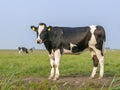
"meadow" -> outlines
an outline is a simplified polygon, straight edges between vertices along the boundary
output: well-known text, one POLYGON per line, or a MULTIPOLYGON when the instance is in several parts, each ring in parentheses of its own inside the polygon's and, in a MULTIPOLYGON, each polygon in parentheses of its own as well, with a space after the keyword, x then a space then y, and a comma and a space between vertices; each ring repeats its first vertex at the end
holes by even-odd
MULTIPOLYGON (((18 54, 18 51, 16 50, 0 50, 0 89, 3 90, 74 90, 72 89, 81 90, 96 90, 96 88, 99 89, 103 90, 114 89, 120 89, 120 50, 107 50, 105 58, 105 71, 104 78, 102 82, 104 82, 108 80, 109 83, 107 85, 103 85, 103 83, 99 83, 99 80, 97 79, 89 80, 89 76, 90 76, 93 65, 93 64, 89 51, 86 51, 79 55, 64 55, 61 57, 60 66, 60 80, 56 81, 57 82, 47 80, 48 77, 50 72, 50 63, 47 51, 41 50, 36 50, 27 54, 21 53, 23 54, 18 54), (75 78, 76 80, 80 79, 79 80, 81 79, 81 81, 76 82, 80 84, 79 86, 78 84, 74 85, 75 78), (82 80, 84 79, 87 81, 83 83, 82 80), (74 82, 72 83, 67 83, 69 82, 74 82), (87 85, 84 84, 87 82, 87 85), (97 85, 95 84, 98 83, 97 85)), ((99 75, 99 67, 98 69, 96 77, 96 79, 99 75)))

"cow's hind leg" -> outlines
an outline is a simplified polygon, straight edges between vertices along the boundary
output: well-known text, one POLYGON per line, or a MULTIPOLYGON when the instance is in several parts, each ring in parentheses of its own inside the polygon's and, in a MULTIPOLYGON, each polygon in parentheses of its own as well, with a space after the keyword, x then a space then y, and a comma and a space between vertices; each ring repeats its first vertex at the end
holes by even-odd
POLYGON ((92 79, 96 73, 97 68, 98 64, 99 61, 100 64, 100 74, 99 78, 100 80, 103 76, 104 72, 104 56, 102 52, 103 51, 96 48, 92 48, 95 53, 93 54, 93 58, 94 66, 91 76, 92 79))
POLYGON ((103 52, 97 49, 96 54, 97 52, 97 56, 100 64, 100 74, 99 78, 100 80, 103 76, 104 72, 104 55, 101 53, 103 52))
POLYGON ((96 74, 97 69, 98 65, 99 62, 95 52, 93 49, 90 49, 92 60, 93 58, 93 65, 94 65, 90 78, 94 78, 94 77, 96 74))

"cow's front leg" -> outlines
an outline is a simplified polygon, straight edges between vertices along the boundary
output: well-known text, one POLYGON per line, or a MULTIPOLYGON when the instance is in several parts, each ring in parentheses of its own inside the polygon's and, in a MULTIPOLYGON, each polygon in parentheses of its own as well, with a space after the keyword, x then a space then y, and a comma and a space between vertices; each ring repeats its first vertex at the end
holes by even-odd
POLYGON ((61 55, 60 50, 61 49, 59 49, 55 51, 55 75, 53 80, 57 80, 59 77, 59 64, 61 55))
POLYGON ((54 78, 55 70, 55 60, 53 52, 52 54, 49 54, 50 60, 51 70, 50 75, 48 79, 50 80, 54 78))

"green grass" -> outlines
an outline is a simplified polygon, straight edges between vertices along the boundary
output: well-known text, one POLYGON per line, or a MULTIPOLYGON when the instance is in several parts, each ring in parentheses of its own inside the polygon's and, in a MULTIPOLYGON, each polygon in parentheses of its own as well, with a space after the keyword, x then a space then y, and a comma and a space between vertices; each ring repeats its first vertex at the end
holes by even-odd
MULTIPOLYGON (((20 86, 18 90, 26 90, 25 86, 22 84, 23 82, 18 80, 18 78, 36 77, 41 77, 46 78, 49 76, 50 70, 49 58, 47 52, 45 51, 41 51, 37 50, 32 53, 26 54, 18 54, 18 51, 14 50, 0 50, 0 88, 3 90, 16 90, 16 84, 13 83, 17 83, 17 86, 20 86), (14 89, 11 89, 12 88, 14 89)), ((61 77, 68 76, 88 76, 90 75, 92 70, 93 64, 89 51, 86 51, 80 55, 64 55, 61 57, 60 66, 60 75, 61 77)), ((110 77, 114 77, 116 75, 118 78, 114 78, 114 82, 112 82, 109 88, 112 88, 114 85, 116 79, 116 83, 120 75, 120 50, 110 50, 106 52, 105 63, 105 72, 104 76, 107 77, 112 76, 110 77)), ((30 90, 35 90, 35 87, 38 86, 40 87, 40 86, 34 83, 31 83, 29 87, 34 88, 30 90)), ((99 75, 99 69, 98 67, 97 76, 99 75)), ((51 88, 57 88, 57 84, 56 86, 52 85, 55 86, 51 88)), ((58 90, 56 89, 48 89, 51 90, 58 90)), ((45 87, 43 86, 45 85, 41 86, 41 87, 45 87)), ((43 84, 45 83, 46 85, 45 81, 43 84)))
POLYGON ((35 53, 25 54, 18 54, 17 51, 1 51, 0 54, 0 73, 4 75, 4 76, 7 75, 8 71, 10 73, 15 72, 17 77, 23 76, 21 77, 26 76, 35 75, 44 76, 48 76, 45 74, 48 74, 49 70, 49 59, 47 55, 47 53, 38 51, 33 52, 35 53))

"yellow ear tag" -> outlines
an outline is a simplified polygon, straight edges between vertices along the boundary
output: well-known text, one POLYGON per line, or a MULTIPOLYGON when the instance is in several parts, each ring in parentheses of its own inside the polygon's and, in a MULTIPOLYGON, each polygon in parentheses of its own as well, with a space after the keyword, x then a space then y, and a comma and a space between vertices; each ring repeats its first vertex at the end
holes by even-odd
POLYGON ((32 27, 32 30, 35 31, 35 29, 36 28, 32 27))
POLYGON ((48 31, 52 30, 50 29, 52 28, 48 28, 48 31))

